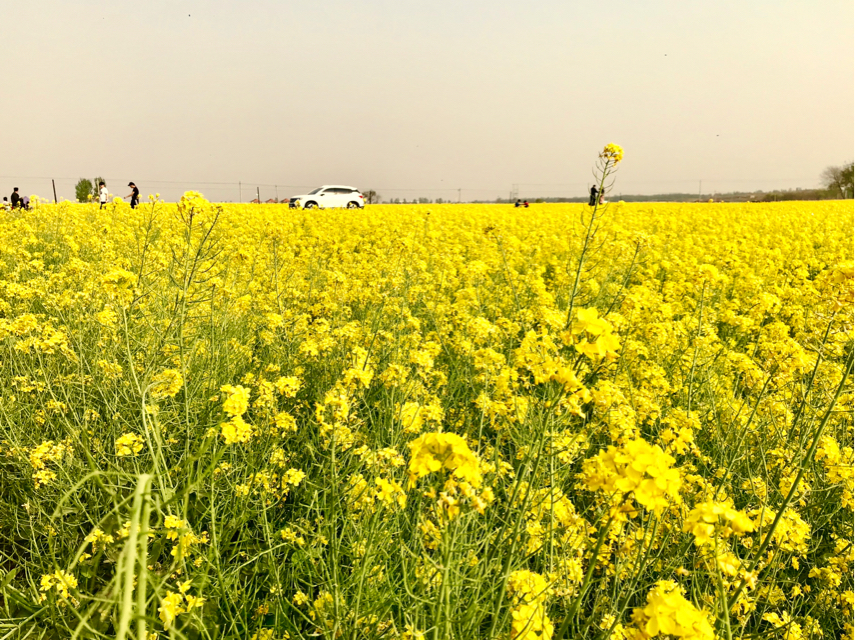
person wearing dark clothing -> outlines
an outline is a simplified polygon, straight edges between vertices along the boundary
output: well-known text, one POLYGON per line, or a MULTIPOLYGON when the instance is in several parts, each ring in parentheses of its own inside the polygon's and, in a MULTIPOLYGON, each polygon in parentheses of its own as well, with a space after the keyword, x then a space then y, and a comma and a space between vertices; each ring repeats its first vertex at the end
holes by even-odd
POLYGON ((517 199, 514 205, 516 209, 522 206, 521 200, 517 199))
POLYGON ((13 209, 21 206, 21 197, 18 192, 18 187, 15 187, 11 196, 11 205, 13 209))
POLYGON ((127 196, 131 198, 130 204, 132 209, 138 205, 139 201, 139 190, 133 182, 129 182, 128 186, 133 188, 132 193, 127 196))
POLYGON ((594 207, 598 202, 598 198, 599 192, 596 186, 597 185, 593 185, 590 191, 589 206, 594 207))

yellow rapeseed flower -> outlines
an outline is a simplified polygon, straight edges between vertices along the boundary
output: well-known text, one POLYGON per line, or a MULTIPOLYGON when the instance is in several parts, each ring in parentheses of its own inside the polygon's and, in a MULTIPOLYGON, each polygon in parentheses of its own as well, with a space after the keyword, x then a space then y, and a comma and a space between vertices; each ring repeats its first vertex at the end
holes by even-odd
POLYGON ((220 390, 227 395, 223 405, 223 412, 232 417, 242 416, 247 411, 249 400, 249 390, 242 386, 223 385, 220 390))
POLYGON ((451 433, 425 433, 408 445, 411 451, 411 457, 409 465, 409 483, 411 488, 418 479, 442 469, 450 471, 454 477, 468 482, 475 487, 480 486, 482 479, 478 459, 461 436, 451 433))
POLYGON ((220 426, 222 435, 226 444, 247 443, 252 437, 254 432, 252 426, 243 420, 242 415, 235 415, 227 422, 222 423, 220 426))
POLYGON ((739 534, 754 531, 754 524, 748 515, 733 508, 729 502, 721 501, 708 501, 696 505, 690 512, 683 525, 683 531, 693 533, 696 545, 713 545, 716 527, 724 539, 734 533, 739 534))
POLYGON ((634 610, 632 618, 642 638, 654 638, 660 636, 671 636, 688 640, 714 640, 715 634, 706 614, 693 606, 691 602, 685 599, 677 585, 671 581, 661 581, 648 593, 646 606, 634 610))
POLYGON ((623 147, 613 143, 611 143, 606 145, 600 155, 600 157, 607 161, 617 164, 623 160, 623 147))
POLYGON ((131 433, 126 433, 115 440, 116 456, 135 456, 143 449, 143 440, 139 435, 131 433))
POLYGON ((668 505, 670 500, 679 501, 679 493, 681 482, 679 471, 671 466, 676 460, 657 445, 651 445, 644 440, 639 438, 619 447, 612 446, 593 457, 584 461, 582 477, 591 491, 603 491, 608 494, 622 494, 631 495, 639 504, 659 514, 668 505))

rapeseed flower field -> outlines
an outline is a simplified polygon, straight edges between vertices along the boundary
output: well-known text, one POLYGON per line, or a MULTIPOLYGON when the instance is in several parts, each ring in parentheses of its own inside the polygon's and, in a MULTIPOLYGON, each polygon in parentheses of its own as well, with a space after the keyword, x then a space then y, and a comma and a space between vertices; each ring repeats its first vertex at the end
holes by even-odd
POLYGON ((852 203, 534 205, 526 210, 497 205, 368 206, 365 210, 292 211, 277 205, 217 205, 190 191, 176 204, 50 205, 0 216, 0 638, 480 639, 837 638, 853 633, 852 203))

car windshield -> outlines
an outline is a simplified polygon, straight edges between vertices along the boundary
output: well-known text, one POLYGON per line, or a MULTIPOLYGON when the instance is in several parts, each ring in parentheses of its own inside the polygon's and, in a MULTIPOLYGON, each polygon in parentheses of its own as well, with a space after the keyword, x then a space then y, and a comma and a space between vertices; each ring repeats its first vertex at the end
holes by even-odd
POLYGON ((322 189, 323 188, 318 188, 310 192, 306 195, 313 195, 319 193, 322 189))

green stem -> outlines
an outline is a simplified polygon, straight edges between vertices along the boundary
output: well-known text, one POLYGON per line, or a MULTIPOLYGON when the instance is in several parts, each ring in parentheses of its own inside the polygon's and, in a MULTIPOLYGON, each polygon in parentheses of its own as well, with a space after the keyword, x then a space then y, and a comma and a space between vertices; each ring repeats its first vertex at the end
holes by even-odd
MULTIPOLYGON (((128 632, 133 611, 133 598, 135 571, 138 561, 144 568, 146 563, 145 557, 139 558, 138 540, 142 513, 144 509, 143 505, 148 503, 147 496, 151 479, 150 475, 144 474, 139 476, 133 502, 129 535, 122 554, 122 560, 120 574, 122 578, 121 594, 122 598, 120 618, 116 636, 117 640, 125 640, 128 632)), ((145 584, 138 584, 138 590, 142 592, 143 609, 138 608, 137 614, 144 620, 145 584)), ((143 532, 143 540, 147 534, 143 532)))
POLYGON ((723 610, 722 614, 724 619, 726 635, 727 640, 732 640, 732 632, 729 613, 730 608, 727 601, 718 560, 718 532, 715 533, 715 545, 714 550, 715 556, 714 560, 716 572, 717 583, 718 589, 723 606, 723 610))
MULTIPOLYGON (((594 226, 597 219, 597 215, 599 208, 599 200, 596 201, 589 222, 586 229, 586 233, 582 248, 577 265, 574 282, 569 299, 567 316, 565 324, 565 330, 571 326, 573 309, 585 260, 589 245, 592 240, 595 233, 594 226)), ((601 193, 607 176, 609 175, 610 161, 607 161, 602 171, 601 175, 599 188, 601 193)))

